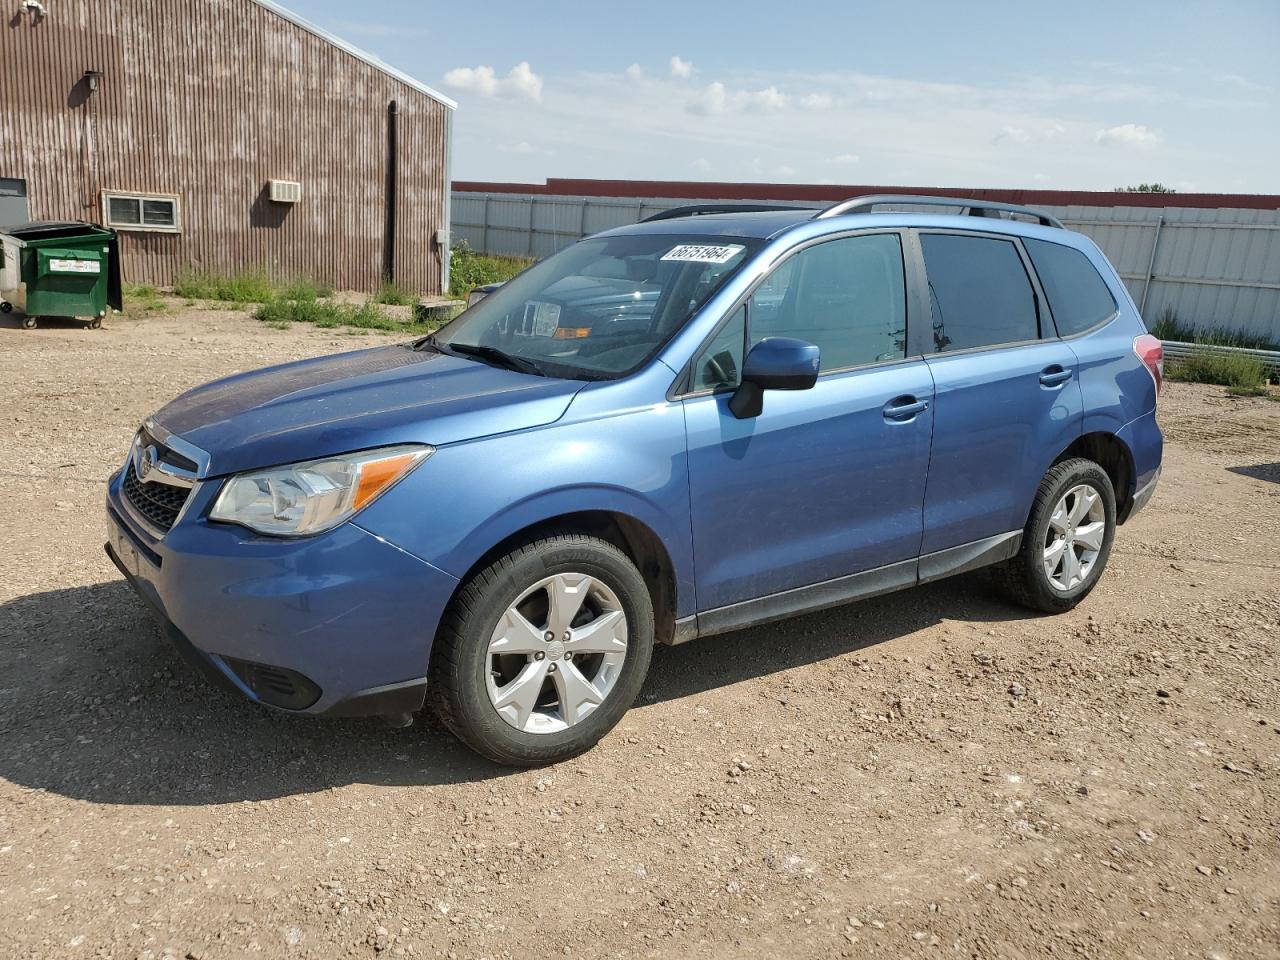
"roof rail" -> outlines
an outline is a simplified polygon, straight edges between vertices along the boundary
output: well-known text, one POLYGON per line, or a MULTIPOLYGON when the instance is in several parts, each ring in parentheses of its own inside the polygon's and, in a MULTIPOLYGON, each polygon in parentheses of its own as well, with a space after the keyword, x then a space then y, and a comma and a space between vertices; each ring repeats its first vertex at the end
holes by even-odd
POLYGON ((708 203, 690 205, 671 208, 649 216, 638 222, 645 223, 680 218, 729 213, 762 212, 785 211, 789 210, 800 211, 811 210, 815 208, 785 204, 751 203, 708 203))
POLYGON ((850 213, 868 212, 871 207, 889 204, 902 205, 922 205, 960 207, 965 211, 961 215, 981 217, 998 217, 999 212, 1013 213, 1034 218, 1039 224, 1050 227, 1065 229, 1061 221, 1049 214, 1023 206, 993 201, 963 198, 920 195, 868 195, 844 200, 818 213, 814 219, 822 219, 850 213))

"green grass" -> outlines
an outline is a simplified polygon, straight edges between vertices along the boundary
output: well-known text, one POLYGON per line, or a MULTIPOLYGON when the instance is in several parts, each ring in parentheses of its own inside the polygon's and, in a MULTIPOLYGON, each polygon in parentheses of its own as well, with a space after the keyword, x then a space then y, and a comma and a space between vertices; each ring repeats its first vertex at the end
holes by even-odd
POLYGON ((293 300, 311 300, 332 295, 332 289, 326 285, 304 278, 283 282, 273 281, 263 270, 251 269, 228 275, 198 272, 187 269, 180 272, 173 286, 173 294, 187 299, 239 303, 261 303, 280 297, 293 300))
POLYGON ((1226 386, 1228 394, 1238 396, 1258 396, 1266 393, 1266 369, 1260 361, 1246 356, 1237 356, 1205 352, 1193 355, 1189 358, 1169 361, 1166 368, 1167 379, 1226 386))
POLYGON ((1181 322, 1170 308, 1165 308, 1149 332, 1161 340, 1255 349, 1280 350, 1280 345, 1264 336, 1258 336, 1234 332, 1205 329, 1181 322))
POLYGON ((409 305, 416 302, 416 298, 398 287, 391 281, 384 281, 373 297, 372 302, 389 305, 409 305))
POLYGON ((311 299, 288 299, 277 297, 260 304, 254 316, 275 329, 287 329, 291 323, 311 323, 318 327, 329 329, 343 327, 366 331, 377 330, 411 334, 428 333, 438 325, 403 323, 372 301, 358 304, 351 304, 311 299))
POLYGON ((168 308, 161 299, 155 287, 149 284, 126 284, 123 290, 124 296, 125 312, 143 312, 162 311, 168 308))
POLYGON ((476 253, 466 241, 460 241, 452 248, 450 262, 450 296, 465 301, 475 287, 497 282, 505 282, 524 270, 535 262, 530 258, 491 256, 476 253))

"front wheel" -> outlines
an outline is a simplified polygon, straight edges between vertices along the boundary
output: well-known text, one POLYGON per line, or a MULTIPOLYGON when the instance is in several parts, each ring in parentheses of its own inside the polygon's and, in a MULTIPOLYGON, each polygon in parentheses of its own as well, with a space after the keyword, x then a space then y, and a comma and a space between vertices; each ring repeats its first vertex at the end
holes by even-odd
POLYGON ((23 317, 21 325, 23 329, 34 329, 37 325, 37 317, 28 315, 23 317))
POLYGON ((543 538, 513 550, 470 579, 460 590, 445 617, 432 654, 428 684, 431 703, 444 724, 467 745, 496 762, 527 767, 558 762, 585 752, 618 723, 638 694, 650 662, 654 633, 653 609, 646 585, 632 561, 613 544, 581 534, 568 533, 543 538))
POLYGON ((1014 600, 1033 609, 1053 613, 1064 612, 1074 607, 1092 590, 1102 575, 1111 549, 1116 526, 1115 492, 1107 472, 1095 462, 1080 457, 1054 464, 1040 483, 1017 556, 992 568, 994 578, 1014 600))

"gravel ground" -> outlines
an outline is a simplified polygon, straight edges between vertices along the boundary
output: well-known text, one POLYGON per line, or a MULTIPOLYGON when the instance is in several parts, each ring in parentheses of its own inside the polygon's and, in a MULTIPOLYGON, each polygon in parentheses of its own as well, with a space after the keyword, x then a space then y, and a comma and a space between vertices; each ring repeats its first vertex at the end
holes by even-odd
POLYGON ((269 330, 240 312, 185 309, 174 302, 168 311, 84 331, 69 325, 27 332, 0 320, 0 535, 6 571, 0 587, 0 955, 7 957, 425 957, 1124 956, 1238 958, 1280 956, 1280 404, 1175 383, 1161 401, 1167 440, 1165 478, 1151 507, 1121 530, 1103 584, 1072 614, 1046 619, 1005 604, 979 574, 682 647, 659 649, 640 703, 591 754, 550 769, 512 773, 475 758, 428 719, 397 732, 370 721, 309 721, 274 715, 209 687, 178 659, 102 553, 104 478, 119 464, 139 419, 185 388, 218 375, 380 340, 311 329, 269 330))

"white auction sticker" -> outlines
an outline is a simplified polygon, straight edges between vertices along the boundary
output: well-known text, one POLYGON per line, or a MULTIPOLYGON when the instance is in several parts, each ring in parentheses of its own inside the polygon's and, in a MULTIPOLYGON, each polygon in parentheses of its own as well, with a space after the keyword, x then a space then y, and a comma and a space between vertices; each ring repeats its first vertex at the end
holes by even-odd
POLYGON ((96 274, 100 272, 99 262, 90 260, 56 259, 49 259, 49 269, 56 272, 89 273, 96 274))
POLYGON ((662 261, 679 261, 718 264, 724 264, 744 249, 742 245, 731 244, 719 245, 683 244, 677 246, 661 257, 662 261))
POLYGON ((526 303, 523 321, 516 330, 517 335, 543 337, 553 337, 555 332, 558 327, 561 310, 560 305, 554 303, 538 301, 530 301, 526 303))

